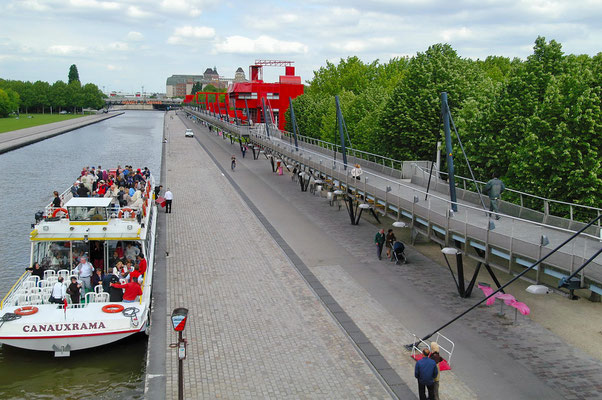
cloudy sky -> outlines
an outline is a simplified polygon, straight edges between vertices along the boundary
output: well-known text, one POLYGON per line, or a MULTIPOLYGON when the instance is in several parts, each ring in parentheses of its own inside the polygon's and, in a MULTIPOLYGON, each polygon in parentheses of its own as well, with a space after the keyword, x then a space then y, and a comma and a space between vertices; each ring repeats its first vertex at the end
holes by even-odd
MULTIPOLYGON (((449 42, 462 57, 481 58, 491 55, 526 58, 531 52, 534 40, 539 35, 559 41, 566 53, 595 54, 602 51, 602 1, 598 0, 346 0, 256 0, 105 0, 0 0, 0 78, 25 80, 66 81, 69 66, 76 63, 82 83, 93 82, 106 91, 136 91, 165 92, 165 79, 173 74, 201 74, 208 67, 216 66, 221 75, 231 78, 239 65, 248 75, 248 67, 256 59, 292 60, 304 81, 311 79, 314 70, 329 62, 356 55, 365 61, 385 60, 426 50, 432 43, 449 42)), ((274 81, 283 72, 281 68, 265 68, 264 79, 274 81)))

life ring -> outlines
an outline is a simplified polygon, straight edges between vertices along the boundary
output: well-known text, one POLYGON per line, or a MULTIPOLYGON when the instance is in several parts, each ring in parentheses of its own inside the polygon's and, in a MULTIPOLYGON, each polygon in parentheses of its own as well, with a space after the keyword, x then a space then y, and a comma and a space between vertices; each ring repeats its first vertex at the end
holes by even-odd
POLYGON ((118 218, 122 218, 124 213, 124 212, 135 213, 133 212, 135 211, 130 208, 124 208, 120 210, 118 214, 118 218))
POLYGON ((118 304, 109 304, 102 307, 102 311, 106 313, 118 313, 124 310, 124 308, 122 305, 118 304))
POLYGON ((38 312, 38 308, 34 306, 23 306, 25 307, 21 307, 15 310, 14 313, 21 316, 25 316, 32 315, 38 312))
POLYGON ((55 218, 59 211, 65 213, 66 217, 68 217, 68 210, 64 208, 58 208, 54 210, 52 214, 52 218, 55 218))

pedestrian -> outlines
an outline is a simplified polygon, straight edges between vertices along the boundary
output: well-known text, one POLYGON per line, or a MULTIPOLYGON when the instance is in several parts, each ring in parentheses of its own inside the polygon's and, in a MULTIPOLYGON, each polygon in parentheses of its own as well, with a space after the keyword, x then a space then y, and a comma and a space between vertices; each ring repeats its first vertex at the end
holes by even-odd
POLYGON ((384 229, 380 229, 376 235, 375 236, 374 241, 377 246, 377 255, 379 260, 383 259, 382 258, 382 254, 383 246, 385 242, 385 234, 384 229))
POLYGON ((431 352, 429 358, 435 361, 437 366, 437 375, 434 380, 433 389, 434 396, 434 400, 439 400, 439 391, 440 371, 439 364, 443 359, 439 353, 439 346, 437 342, 431 342, 430 346, 431 348, 431 352))
POLYGON ((505 189, 504 183, 494 175, 493 175, 492 179, 487 182, 483 190, 483 194, 488 195, 490 200, 490 211, 496 213, 495 217, 496 221, 500 219, 499 212, 499 201, 501 194, 505 189))
POLYGON ((247 147, 246 145, 242 145, 241 147, 242 157, 245 158, 246 150, 247 152, 247 147))
POLYGON ((169 188, 168 188, 164 195, 166 205, 165 203, 165 207, 166 209, 165 212, 167 213, 171 213, 172 211, 172 207, 173 195, 169 188))
POLYGON ((387 258, 391 258, 392 254, 391 255, 391 250, 394 242, 397 240, 395 234, 394 234, 392 229, 388 229, 388 233, 387 231, 385 246, 386 244, 386 256, 387 258))
POLYGON ((425 393, 425 388, 428 389, 428 400, 435 400, 434 393, 434 380, 438 375, 438 371, 436 362, 429 358, 430 352, 428 348, 423 349, 423 357, 416 363, 415 370, 415 377, 418 381, 419 393, 419 400, 427 400, 425 393))
POLYGON ((157 187, 156 185, 154 191, 155 197, 156 200, 160 195, 160 193, 163 187, 162 185, 158 185, 157 187))

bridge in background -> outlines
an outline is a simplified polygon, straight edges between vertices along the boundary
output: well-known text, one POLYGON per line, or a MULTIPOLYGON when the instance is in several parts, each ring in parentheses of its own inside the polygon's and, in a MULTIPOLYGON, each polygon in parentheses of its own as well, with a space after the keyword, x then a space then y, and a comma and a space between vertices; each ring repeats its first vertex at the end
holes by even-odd
POLYGON ((105 99, 105 104, 108 109, 121 110, 126 109, 149 110, 166 110, 180 107, 181 103, 181 99, 156 99, 136 97, 126 97, 112 96, 105 99))
MULTIPOLYGON (((490 200, 470 188, 472 182, 461 177, 456 177, 461 183, 457 186, 458 211, 453 213, 449 193, 449 186, 444 174, 436 172, 430 176, 430 189, 428 189, 430 161, 399 161, 360 151, 347 149, 347 165, 343 164, 340 148, 334 144, 300 136, 298 148, 294 144, 291 133, 278 130, 275 126, 256 125, 252 127, 225 121, 206 112, 185 109, 189 116, 196 121, 203 121, 228 134, 232 141, 243 138, 250 143, 255 157, 271 155, 282 160, 289 170, 297 163, 311 181, 319 180, 333 193, 350 193, 354 196, 356 211, 359 204, 365 204, 378 214, 387 215, 398 221, 406 221, 414 236, 421 235, 447 247, 454 247, 487 268, 493 276, 490 266, 518 276, 542 257, 551 254, 544 262, 522 277, 531 282, 556 287, 558 280, 571 274, 589 258, 594 256, 602 247, 600 222, 590 227, 561 249, 553 254, 552 250, 586 224, 576 219, 575 215, 594 218, 602 213, 601 209, 560 202, 508 189, 509 195, 520 199, 519 204, 503 201, 500 208, 503 218, 494 221, 482 207, 481 200, 487 207, 490 200), (351 176, 351 164, 360 163, 364 172, 359 180, 351 176), (542 204, 541 210, 527 208, 521 204, 533 204, 538 201, 542 204)), ((602 256, 598 256, 579 274, 580 288, 588 290, 593 300, 602 293, 602 256)))

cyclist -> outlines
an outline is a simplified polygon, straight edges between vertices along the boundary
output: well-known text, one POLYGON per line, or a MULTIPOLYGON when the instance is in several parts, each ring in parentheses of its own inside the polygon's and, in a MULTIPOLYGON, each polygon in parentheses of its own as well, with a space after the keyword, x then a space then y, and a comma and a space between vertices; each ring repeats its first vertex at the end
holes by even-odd
POLYGON ((231 169, 234 170, 236 166, 236 159, 235 155, 232 155, 231 160, 231 169))

